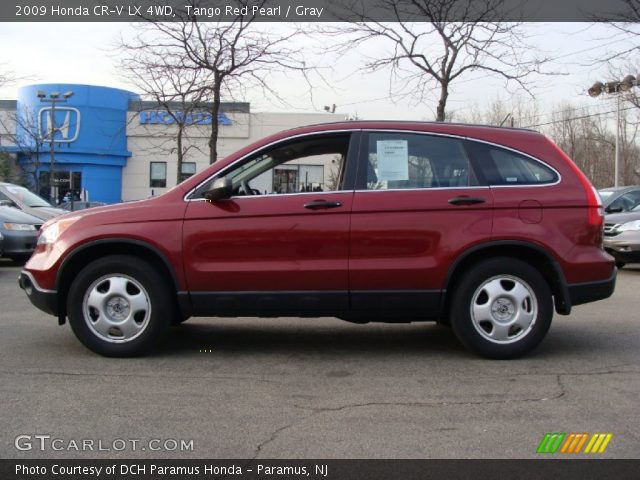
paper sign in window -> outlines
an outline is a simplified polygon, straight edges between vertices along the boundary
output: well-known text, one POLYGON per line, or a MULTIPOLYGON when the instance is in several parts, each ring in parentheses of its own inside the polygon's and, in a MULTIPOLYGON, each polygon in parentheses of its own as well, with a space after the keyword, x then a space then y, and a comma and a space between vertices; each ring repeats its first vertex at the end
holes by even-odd
POLYGON ((377 175, 379 181, 397 181, 408 180, 409 176, 408 140, 381 140, 377 142, 377 162, 378 170, 377 175))

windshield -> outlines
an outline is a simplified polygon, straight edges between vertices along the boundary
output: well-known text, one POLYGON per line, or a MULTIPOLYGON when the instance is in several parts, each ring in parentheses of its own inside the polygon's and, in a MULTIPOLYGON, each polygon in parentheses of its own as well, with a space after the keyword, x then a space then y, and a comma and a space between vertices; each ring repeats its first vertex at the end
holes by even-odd
POLYGON ((45 200, 23 187, 17 186, 11 185, 13 186, 7 186, 6 188, 8 192, 13 198, 15 202, 28 207, 51 207, 51 205, 45 200))
POLYGON ((602 200, 606 200, 609 197, 615 192, 612 191, 600 191, 598 192, 602 200))

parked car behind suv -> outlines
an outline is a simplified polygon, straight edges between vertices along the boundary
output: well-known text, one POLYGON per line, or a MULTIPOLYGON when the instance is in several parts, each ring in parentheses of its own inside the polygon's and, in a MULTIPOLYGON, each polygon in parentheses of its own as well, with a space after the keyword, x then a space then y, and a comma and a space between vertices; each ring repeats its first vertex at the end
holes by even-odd
POLYGON ((11 206, 23 211, 23 212, 36 217, 44 221, 65 213, 64 210, 54 207, 41 197, 21 186, 8 183, 4 183, 0 182, 0 203, 4 206, 11 206))
POLYGON ((32 253, 36 246, 38 231, 44 222, 41 219, 25 213, 15 208, 0 206, 0 239, 3 243, 0 247, 0 256, 8 257, 14 260, 23 261, 27 259, 32 253))
POLYGON ((615 258, 617 267, 622 268, 628 263, 640 263, 640 204, 632 210, 625 213, 611 214, 605 215, 604 244, 605 250, 615 258))
POLYGON ((599 190, 598 192, 602 200, 605 211, 605 214, 611 214, 628 212, 633 210, 636 206, 640 205, 640 186, 611 187, 599 190))
POLYGON ((336 316, 353 322, 433 320, 449 322, 460 341, 475 352, 490 358, 512 358, 526 353, 540 343, 550 327, 554 310, 566 316, 575 305, 610 297, 614 289, 616 274, 613 258, 602 250, 603 214, 599 197, 585 176, 559 148, 540 133, 524 130, 440 123, 350 122, 305 127, 279 133, 244 148, 156 198, 67 214, 45 223, 35 252, 20 275, 20 284, 36 307, 69 322, 80 341, 94 351, 106 356, 130 356, 147 352, 169 325, 193 316, 336 316))

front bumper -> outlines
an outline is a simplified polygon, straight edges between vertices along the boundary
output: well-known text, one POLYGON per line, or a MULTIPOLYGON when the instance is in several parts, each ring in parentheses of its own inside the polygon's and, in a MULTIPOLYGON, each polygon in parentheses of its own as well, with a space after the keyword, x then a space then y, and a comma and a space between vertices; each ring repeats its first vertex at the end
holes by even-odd
POLYGON ((613 273, 610 278, 605 280, 568 285, 569 294, 572 306, 578 305, 605 299, 611 296, 614 293, 617 274, 617 268, 614 267, 613 273))
POLYGON ((633 263, 640 262, 640 232, 636 231, 627 231, 614 236, 605 236, 604 241, 604 247, 607 252, 616 258, 616 260, 625 263, 633 263))
POLYGON ((3 255, 8 256, 18 255, 22 256, 31 255, 36 247, 38 232, 28 231, 17 231, 3 230, 2 234, 4 238, 2 244, 3 255))
POLYGON ((32 304, 44 312, 51 315, 58 316, 59 310, 58 296, 57 291, 44 289, 40 287, 32 275, 26 271, 22 271, 19 276, 18 282, 20 287, 24 290, 32 304))

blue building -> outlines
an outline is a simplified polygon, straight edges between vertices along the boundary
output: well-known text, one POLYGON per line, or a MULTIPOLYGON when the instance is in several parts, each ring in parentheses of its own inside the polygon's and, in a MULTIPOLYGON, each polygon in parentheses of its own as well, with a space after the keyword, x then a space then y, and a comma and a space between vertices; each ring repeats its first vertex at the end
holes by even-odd
MULTIPOLYGON (((33 135, 35 129, 43 140, 38 153, 38 174, 42 187, 40 193, 48 197, 51 119, 52 105, 48 100, 51 92, 59 92, 60 96, 54 107, 54 149, 55 153, 54 180, 59 187, 57 191, 58 201, 72 188, 77 196, 82 190, 89 192, 92 200, 114 203, 122 200, 122 171, 132 154, 127 148, 127 114, 130 102, 140 99, 134 92, 105 87, 71 84, 38 84, 24 87, 19 90, 16 107, 16 134, 19 145, 28 145, 35 142, 33 135), (74 92, 71 97, 64 99, 65 92, 74 92), (38 92, 46 94, 44 99, 39 98, 38 92)), ((34 148, 27 155, 23 149, 17 149, 17 163, 33 162, 34 148)))

